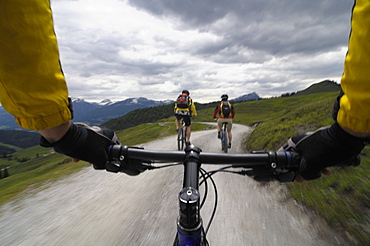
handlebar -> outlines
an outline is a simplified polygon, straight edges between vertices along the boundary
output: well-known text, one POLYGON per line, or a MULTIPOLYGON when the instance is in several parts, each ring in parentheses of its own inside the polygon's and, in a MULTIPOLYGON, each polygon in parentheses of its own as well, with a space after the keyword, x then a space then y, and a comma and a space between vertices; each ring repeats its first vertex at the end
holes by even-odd
POLYGON ((241 154, 207 153, 192 145, 188 146, 184 152, 174 151, 152 151, 137 147, 117 145, 111 145, 108 149, 108 153, 109 161, 106 165, 106 170, 114 172, 124 172, 130 175, 137 175, 147 170, 169 166, 176 165, 176 164, 157 166, 152 165, 153 163, 174 162, 180 162, 184 164, 183 188, 179 194, 179 216, 177 220, 177 232, 174 245, 195 245, 187 242, 203 242, 196 245, 208 245, 206 235, 213 219, 217 205, 217 188, 211 175, 221 171, 250 176, 260 182, 266 182, 276 180, 283 182, 290 182, 294 181, 301 162, 301 157, 295 150, 272 152, 255 152, 247 154, 241 154), (207 196, 207 179, 210 179, 213 185, 215 193, 215 205, 208 226, 204 229, 200 210, 207 196), (228 165, 213 171, 207 171, 201 168, 201 164, 228 165), (205 182, 205 189, 203 201, 200 203, 199 186, 205 182), (229 171, 228 168, 236 168, 240 171, 229 171))
POLYGON ((256 181, 265 182, 276 180, 283 182, 290 182, 294 180, 295 176, 295 171, 299 168, 300 156, 295 152, 282 151, 276 152, 256 152, 244 154, 231 154, 211 153, 203 152, 198 148, 192 145, 187 147, 184 152, 174 151, 157 151, 145 150, 142 148, 129 146, 113 145, 108 148, 108 153, 110 160, 110 171, 117 172, 122 171, 130 175, 137 175, 144 171, 157 168, 151 164, 162 162, 184 162, 187 158, 191 158, 195 152, 199 152, 199 163, 204 164, 227 165, 231 168, 243 168, 238 172, 233 172, 243 175, 252 176, 256 181))
MULTIPOLYGON (((124 170, 126 174, 128 169, 136 175, 142 171, 155 168, 150 164, 158 162, 182 162, 184 166, 183 179, 183 187, 179 193, 178 199, 179 205, 179 215, 177 219, 177 233, 173 245, 209 245, 206 236, 209 228, 213 220, 217 205, 217 189, 214 181, 212 175, 219 171, 224 171, 226 167, 213 171, 209 172, 201 168, 201 164, 212 164, 221 165, 229 164, 229 167, 240 168, 248 168, 250 169, 240 171, 239 174, 253 176, 251 175, 259 176, 259 174, 254 172, 254 168, 258 166, 264 170, 263 174, 264 179, 274 177, 272 169, 276 170, 281 166, 293 166, 292 157, 289 152, 262 152, 251 154, 239 154, 229 155, 213 153, 202 153, 201 149, 191 145, 186 148, 184 152, 174 151, 148 151, 141 148, 117 145, 112 145, 109 149, 108 153, 112 161, 120 165, 120 170, 124 170), (214 189, 214 197, 215 201, 213 211, 207 227, 204 229, 203 220, 200 211, 206 199, 208 191, 207 179, 211 181, 214 189), (199 191, 200 184, 204 184, 204 193, 202 203, 199 191)), ((293 171, 293 174, 288 181, 292 181, 295 175, 293 171)))

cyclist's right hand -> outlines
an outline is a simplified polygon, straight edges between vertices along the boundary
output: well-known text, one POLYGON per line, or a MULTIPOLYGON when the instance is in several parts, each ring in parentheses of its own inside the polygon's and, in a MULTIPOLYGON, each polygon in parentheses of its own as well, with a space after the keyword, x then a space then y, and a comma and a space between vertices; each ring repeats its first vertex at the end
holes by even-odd
POLYGON ((314 132, 292 137, 280 150, 292 151, 296 151, 301 155, 301 159, 299 171, 297 175, 296 181, 301 182, 304 180, 312 180, 320 177, 321 173, 328 174, 327 167, 342 165, 347 162, 354 159, 358 156, 365 145, 365 139, 357 138, 347 133, 340 127, 338 123, 334 123, 331 127, 321 128, 314 132))

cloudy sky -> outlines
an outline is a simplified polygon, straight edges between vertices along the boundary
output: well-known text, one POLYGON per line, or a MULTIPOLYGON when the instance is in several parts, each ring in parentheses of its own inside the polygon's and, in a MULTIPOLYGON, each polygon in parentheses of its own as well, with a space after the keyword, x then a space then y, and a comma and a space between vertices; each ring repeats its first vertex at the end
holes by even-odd
POLYGON ((191 96, 196 102, 207 102, 218 100, 221 94, 228 93, 231 99, 247 93, 255 92, 262 97, 279 96, 283 93, 303 90, 313 83, 328 79, 340 82, 350 29, 351 10, 353 2, 349 0, 210 0, 51 0, 56 31, 61 55, 61 61, 67 80, 71 96, 85 99, 89 101, 99 101, 107 98, 116 101, 134 97, 144 97, 155 100, 173 99, 184 89, 190 90, 191 96))

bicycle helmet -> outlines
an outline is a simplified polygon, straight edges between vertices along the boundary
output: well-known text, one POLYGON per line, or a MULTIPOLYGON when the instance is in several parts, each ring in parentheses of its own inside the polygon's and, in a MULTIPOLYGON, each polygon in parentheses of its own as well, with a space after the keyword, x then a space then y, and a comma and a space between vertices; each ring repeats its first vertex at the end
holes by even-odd
POLYGON ((223 94, 221 97, 222 101, 227 101, 228 99, 228 95, 227 94, 223 94))
POLYGON ((190 94, 188 90, 184 90, 183 89, 182 94, 184 93, 187 94, 188 97, 190 94))

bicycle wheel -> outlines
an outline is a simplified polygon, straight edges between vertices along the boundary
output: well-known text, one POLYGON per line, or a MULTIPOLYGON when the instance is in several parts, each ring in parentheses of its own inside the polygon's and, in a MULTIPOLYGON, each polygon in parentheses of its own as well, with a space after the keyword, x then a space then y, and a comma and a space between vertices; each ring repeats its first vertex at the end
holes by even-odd
POLYGON ((185 133, 184 127, 180 127, 182 128, 179 128, 177 139, 178 149, 180 151, 184 149, 184 145, 185 141, 184 137, 185 133))
POLYGON ((222 130, 222 139, 221 137, 222 145, 222 149, 224 153, 227 153, 228 151, 228 138, 227 134, 226 127, 222 130))

